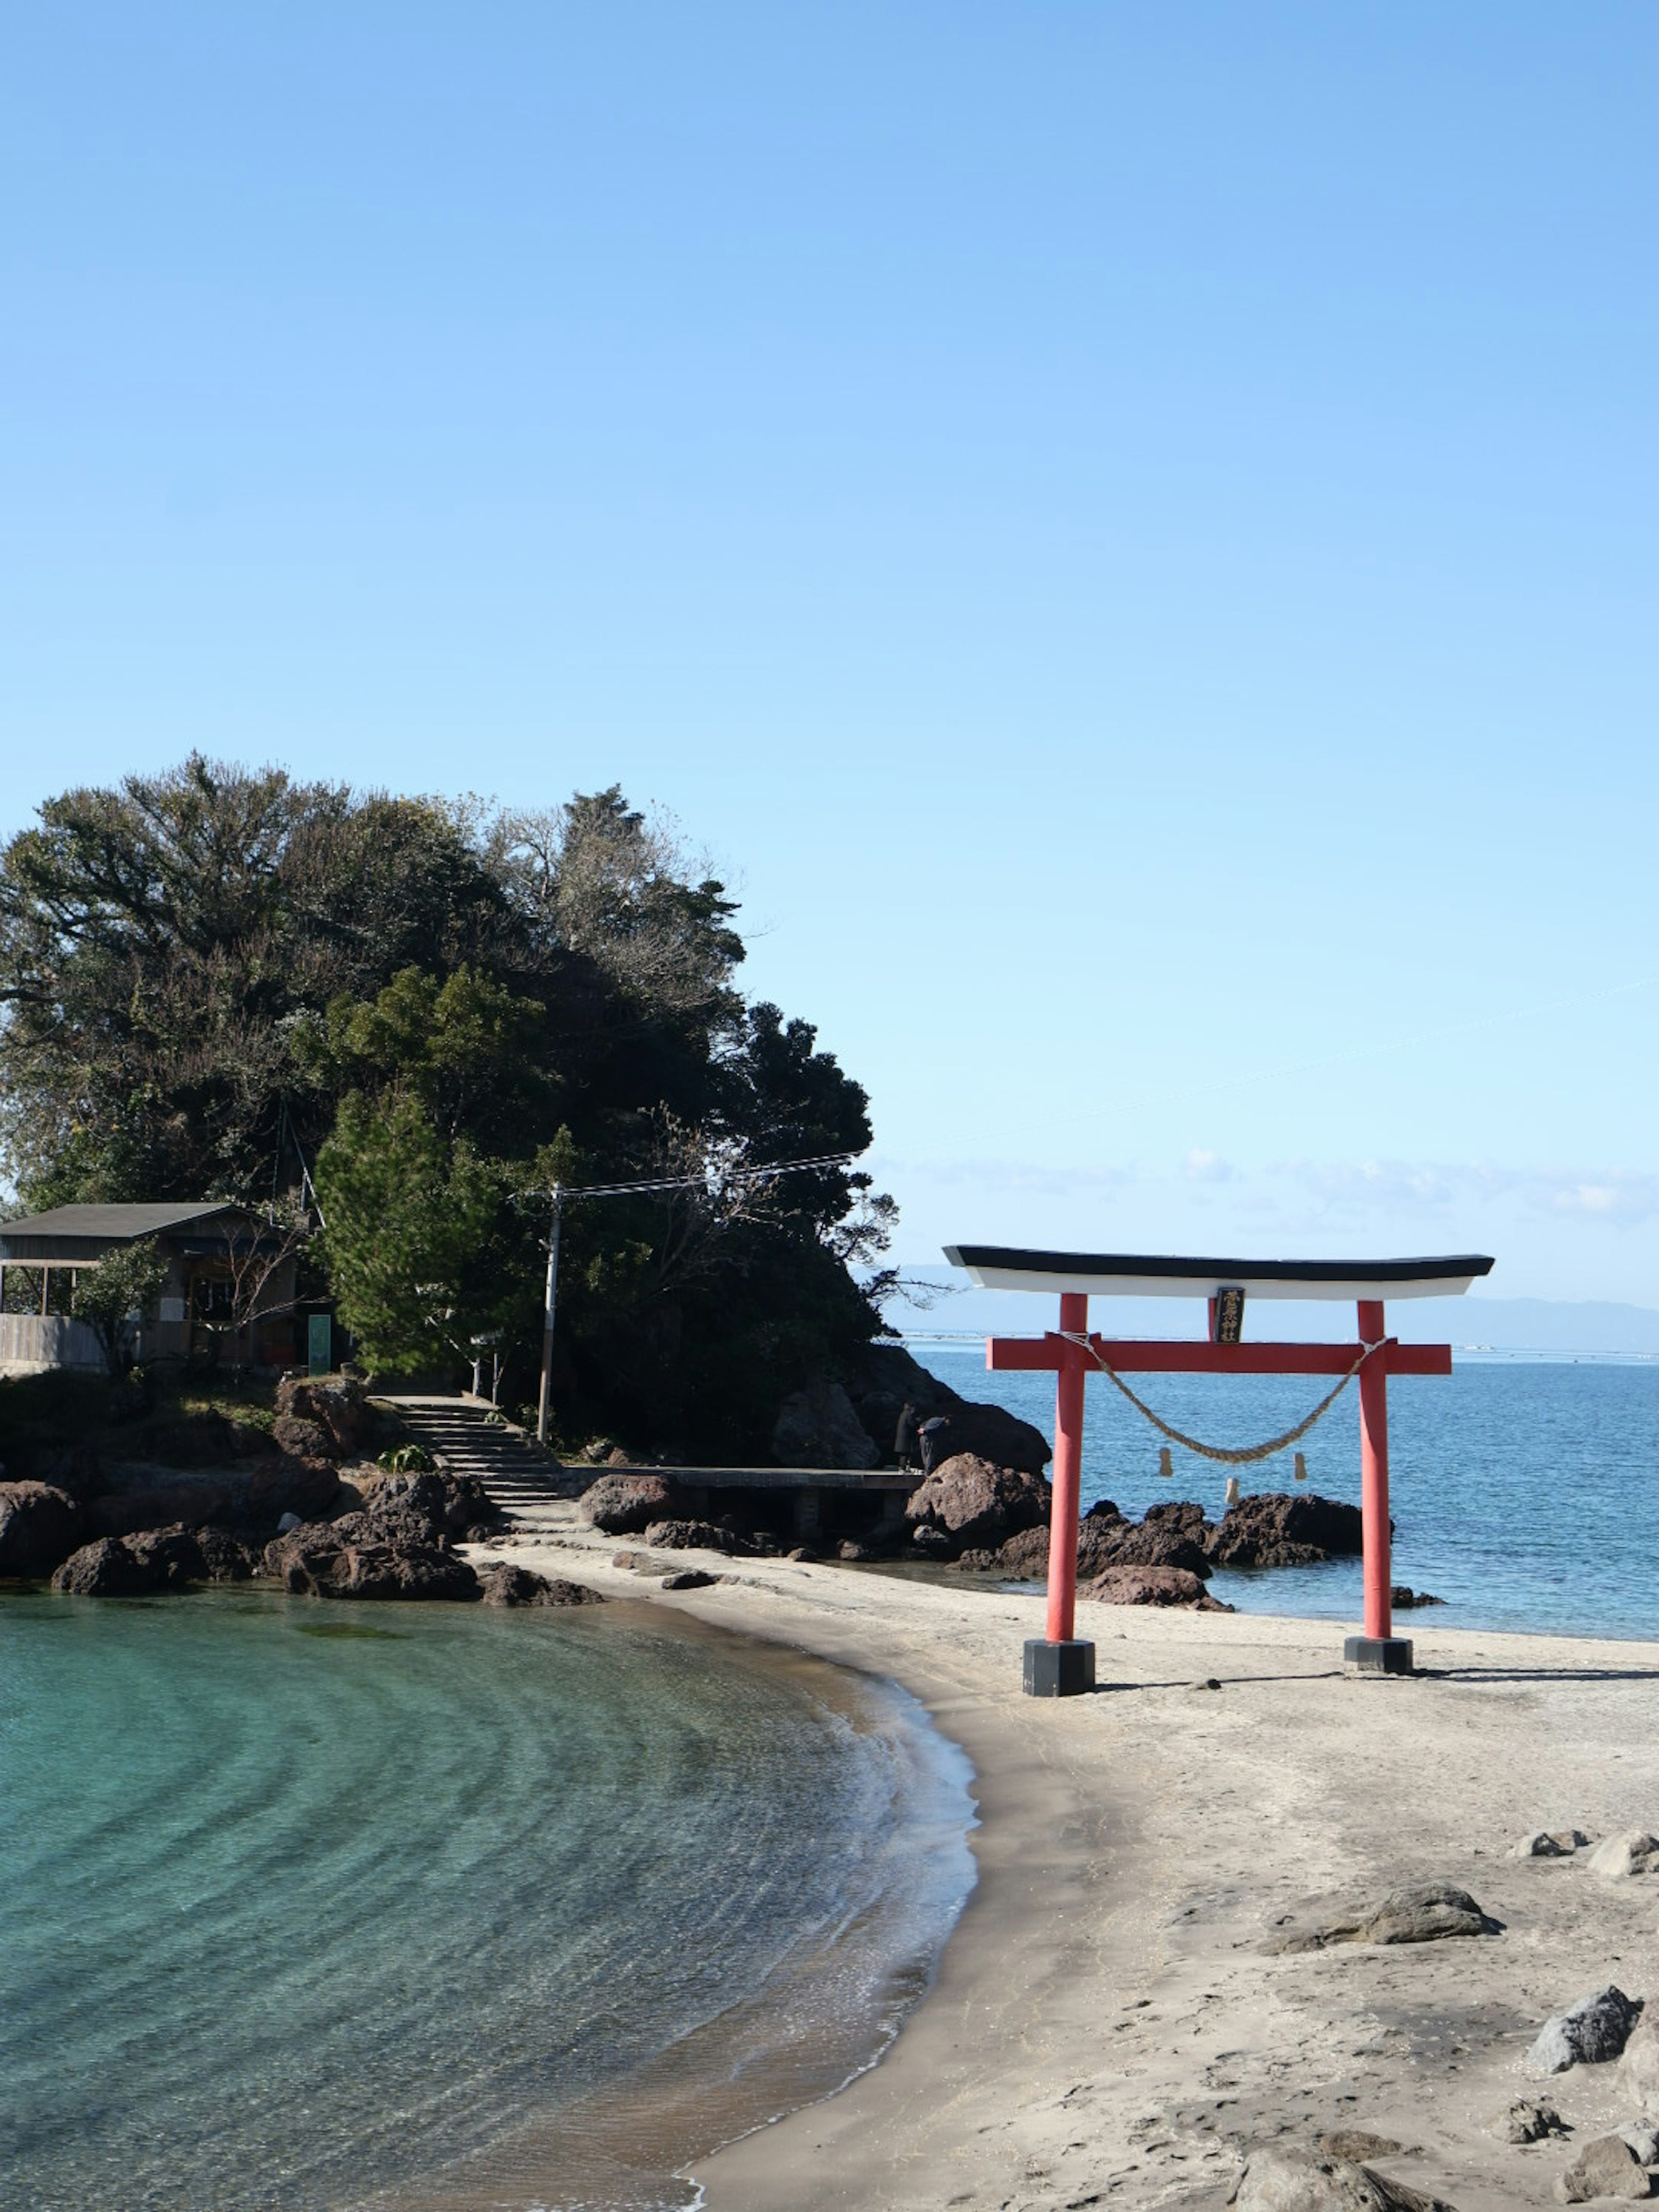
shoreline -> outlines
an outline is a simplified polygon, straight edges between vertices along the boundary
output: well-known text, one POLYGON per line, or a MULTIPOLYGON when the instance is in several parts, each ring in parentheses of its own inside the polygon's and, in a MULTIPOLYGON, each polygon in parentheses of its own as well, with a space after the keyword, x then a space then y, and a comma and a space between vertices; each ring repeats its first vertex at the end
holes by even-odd
MULTIPOLYGON (((1517 2150, 1486 2131, 1512 2097, 1540 2093, 1517 2063, 1546 2015, 1611 1978, 1636 1996, 1659 1996, 1658 1883, 1600 1884, 1576 1858, 1515 1862, 1507 1847, 1533 1828, 1659 1826, 1659 1747, 1650 1741, 1659 1644, 1412 1626, 1424 1674, 1401 1681, 1352 1681, 1341 1673, 1339 1625, 1265 1614, 1200 1615, 1091 1605, 1079 1625, 1097 1642, 1101 1688, 1092 1698, 1049 1704, 1020 1695, 1019 1644, 1041 1629, 1042 1599, 996 1586, 943 1586, 845 1567, 674 1555, 731 1577, 702 1591, 671 1595, 610 1562, 619 1543, 580 1528, 574 1512, 555 1535, 501 1547, 503 1555, 900 1684, 975 1765, 981 1825, 971 1840, 980 1880, 945 1946, 931 1989, 878 2063, 841 2090, 688 2165, 708 2212, 829 2212, 829 2207, 1054 2209, 1091 2203, 1222 2208, 1247 2144, 1354 2127, 1401 2146, 1380 2168, 1468 2212, 1547 2203, 1575 2138, 1517 2150), (1321 1897, 1373 1893, 1426 1878, 1455 1881, 1505 1925, 1499 1938, 1271 1958, 1261 1948, 1274 1921, 1321 1897)), ((1577 2069, 1544 2089, 1583 2140, 1632 2118, 1608 2068, 1577 2069)))

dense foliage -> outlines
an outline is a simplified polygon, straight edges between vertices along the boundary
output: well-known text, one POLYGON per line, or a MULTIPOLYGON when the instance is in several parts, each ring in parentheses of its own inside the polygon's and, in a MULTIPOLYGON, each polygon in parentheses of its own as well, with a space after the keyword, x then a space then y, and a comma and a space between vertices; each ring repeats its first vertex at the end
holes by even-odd
POLYGON ((404 1372, 458 1359, 476 1335, 501 1332, 519 1393, 528 1395, 538 1342, 546 1187, 682 1175, 691 1187, 654 1195, 570 1203, 564 1218, 558 1400, 568 1425, 617 1425, 631 1438, 697 1450, 760 1449, 781 1393, 827 1368, 873 1331, 876 1317, 848 1269, 883 1249, 891 1205, 842 1168, 750 1183, 746 1167, 868 1146, 867 1101, 804 1023, 744 1000, 733 980, 744 951, 723 886, 612 789, 537 815, 349 791, 191 759, 173 773, 63 794, 0 852, 0 1164, 30 1209, 83 1199, 283 1200, 313 1175, 328 1227, 321 1243, 343 1318, 379 1364, 404 1372))

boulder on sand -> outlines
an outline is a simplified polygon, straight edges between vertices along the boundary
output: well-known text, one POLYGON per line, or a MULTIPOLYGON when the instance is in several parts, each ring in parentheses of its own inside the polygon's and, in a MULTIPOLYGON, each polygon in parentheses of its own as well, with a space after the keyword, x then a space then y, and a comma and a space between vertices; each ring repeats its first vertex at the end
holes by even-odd
POLYGON ((1231 1508, 1206 1540, 1207 1555, 1216 1565, 1244 1568, 1312 1564, 1334 1556, 1358 1556, 1363 1551, 1363 1524, 1359 1508, 1315 1494, 1294 1496, 1279 1493, 1261 1493, 1245 1497, 1231 1508))
POLYGON ((1615 1881, 1659 1871, 1659 1838, 1640 1829, 1630 1829, 1607 1838, 1594 1850, 1588 1863, 1589 1872, 1604 1881, 1615 1881))
POLYGON ((70 1555, 81 1540, 80 1508, 66 1491, 39 1480, 0 1481, 0 1576, 29 1577, 48 1575, 70 1555))
POLYGON ((678 1500, 672 1486, 665 1477, 653 1474, 609 1474, 601 1476, 582 1493, 578 1507, 579 1518, 607 1534, 639 1534, 652 1522, 670 1517, 678 1500))
POLYGON ((1627 1997, 1616 1985, 1609 1985, 1583 1997, 1547 2021, 1522 2062, 1528 2071, 1541 2076, 1563 2072, 1576 2063, 1601 2063, 1620 2056, 1642 2012, 1642 2004, 1627 1997))
POLYGON ((650 1547, 666 1550, 708 1549, 729 1555, 754 1553, 756 1544, 722 1524, 694 1518, 655 1521, 644 1529, 644 1542, 650 1547))
POLYGON ((1373 1902, 1362 1904, 1322 1918, 1310 1926, 1289 1919, 1263 1948, 1270 1954, 1304 1953, 1353 1942, 1390 1945, 1498 1934, 1500 1924, 1486 1914, 1469 1893, 1449 1882, 1427 1882, 1401 1887, 1373 1902))
POLYGON ((1449 2204, 1377 2174, 1373 2168, 1315 2149, 1304 2150, 1276 2146, 1251 2148, 1230 2203, 1239 2212, 1455 2212, 1449 2204))
POLYGON ((1051 1494, 1047 1485, 1035 1476, 966 1454, 958 1454, 939 1463, 908 1499, 904 1510, 907 1522, 928 1524, 946 1534, 957 1550, 999 1546, 1010 1535, 1048 1521, 1051 1494))
POLYGON ((1641 2200, 1650 2197, 1650 2177, 1632 2148, 1620 2135, 1607 2135, 1584 2143, 1571 2163, 1556 2180, 1555 2193, 1562 2203, 1571 2204, 1611 2199, 1641 2200))
POLYGON ((548 1578, 510 1561, 495 1561, 479 1570, 477 1579, 484 1604, 507 1607, 531 1605, 561 1607, 604 1602, 602 1593, 590 1587, 562 1578, 548 1578))
POLYGON ((1231 1612, 1234 1609, 1210 1597, 1201 1579, 1189 1570, 1171 1565, 1114 1565, 1078 1587, 1078 1596, 1109 1603, 1127 1605, 1184 1606, 1200 1610, 1231 1612))

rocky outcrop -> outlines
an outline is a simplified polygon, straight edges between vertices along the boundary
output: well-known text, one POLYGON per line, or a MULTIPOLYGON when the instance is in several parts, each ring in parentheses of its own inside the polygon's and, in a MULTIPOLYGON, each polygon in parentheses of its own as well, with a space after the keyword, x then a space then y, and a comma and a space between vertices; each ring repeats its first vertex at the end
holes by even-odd
POLYGON ((653 1522, 670 1517, 679 1500, 668 1479, 659 1475, 608 1474, 599 1478, 582 1495, 578 1506, 579 1518, 607 1534, 639 1534, 653 1522))
POLYGON ((1078 1596, 1107 1603, 1129 1605, 1182 1606, 1200 1610, 1231 1612, 1233 1608, 1211 1598, 1199 1576, 1187 1569, 1159 1565, 1121 1565, 1109 1566, 1104 1571, 1079 1586, 1078 1596))
POLYGON ((1487 1916, 1468 1892, 1447 1882, 1428 1882, 1401 1887, 1376 1899, 1303 1925, 1288 1917, 1264 1947, 1269 1954, 1304 1953, 1352 1942, 1393 1945, 1498 1934, 1499 1923, 1487 1916))
POLYGON ((508 1561, 495 1561, 477 1572, 477 1583, 484 1604, 507 1607, 524 1606, 565 1607, 604 1602, 602 1594, 591 1587, 561 1578, 549 1578, 508 1561))
POLYGON ((996 1464, 1040 1477, 1050 1456, 1050 1445, 1042 1431, 999 1407, 966 1400, 920 1364, 902 1346, 874 1344, 863 1347, 848 1364, 843 1384, 861 1426, 880 1448, 879 1463, 891 1463, 897 1423, 903 1404, 910 1403, 919 1421, 941 1415, 951 1422, 945 1455, 966 1451, 996 1464))
POLYGON ((908 1523, 930 1525, 945 1534, 957 1551, 999 1547, 1011 1535, 1047 1522, 1051 1498, 1048 1486, 1033 1475, 964 1453, 945 1460, 912 1494, 904 1509, 908 1523))
POLYGON ((1203 1544, 1178 1523, 1154 1521, 1150 1515, 1141 1522, 1099 1521, 1082 1523, 1079 1532, 1080 1553, 1086 1541, 1091 1560, 1104 1566, 1157 1566, 1179 1569, 1206 1580, 1212 1571, 1203 1544))
POLYGON ((1549 1858, 1570 1856, 1589 1843, 1590 1838, 1577 1828, 1556 1832, 1532 1831, 1510 1847, 1508 1856, 1516 1859, 1549 1858))
POLYGON ((883 1449, 861 1424, 845 1389, 839 1382, 820 1382, 787 1396, 780 1407, 772 1437, 772 1450, 780 1465, 854 1470, 873 1468, 882 1463, 883 1449))
POLYGON ((1391 1590, 1391 1606, 1394 1610, 1402 1611, 1443 1606, 1445 1601, 1438 1596, 1425 1591, 1415 1590, 1409 1585, 1393 1585, 1391 1590))
POLYGON ((0 1577, 34 1577, 49 1575, 66 1559, 82 1540, 81 1511, 73 1498, 59 1487, 36 1480, 0 1481, 0 1577))
POLYGON ((264 1571, 294 1594, 328 1598, 430 1600, 471 1600, 480 1595, 479 1580, 470 1565, 453 1553, 421 1542, 386 1539, 369 1515, 354 1512, 331 1522, 303 1524, 275 1539, 264 1547, 264 1571))
POLYGON ((1547 2021, 1522 2062, 1528 2071, 1540 2077, 1563 2072, 1576 2063, 1601 2063, 1620 2057, 1642 2012, 1642 2004, 1627 1997, 1616 1985, 1609 1985, 1583 1997, 1547 2021))
POLYGON ((1455 2212, 1451 2205, 1382 2176, 1369 2166, 1315 2148, 1301 2149, 1276 2145, 1250 2148, 1231 2201, 1237 2212, 1455 2212))
POLYGON ((1206 1554, 1216 1566, 1254 1568, 1313 1564, 1332 1557, 1360 1555, 1364 1548, 1360 1509, 1312 1493, 1306 1496, 1261 1493, 1243 1498, 1229 1510, 1206 1541, 1206 1554))

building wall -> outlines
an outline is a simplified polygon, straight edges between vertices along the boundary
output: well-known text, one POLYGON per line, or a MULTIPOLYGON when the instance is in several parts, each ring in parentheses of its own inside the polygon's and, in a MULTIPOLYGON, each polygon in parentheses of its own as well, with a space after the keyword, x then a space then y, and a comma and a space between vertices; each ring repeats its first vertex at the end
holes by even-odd
POLYGON ((85 1323, 63 1316, 0 1314, 0 1375, 26 1374, 62 1366, 102 1372, 105 1360, 96 1336, 85 1323))

